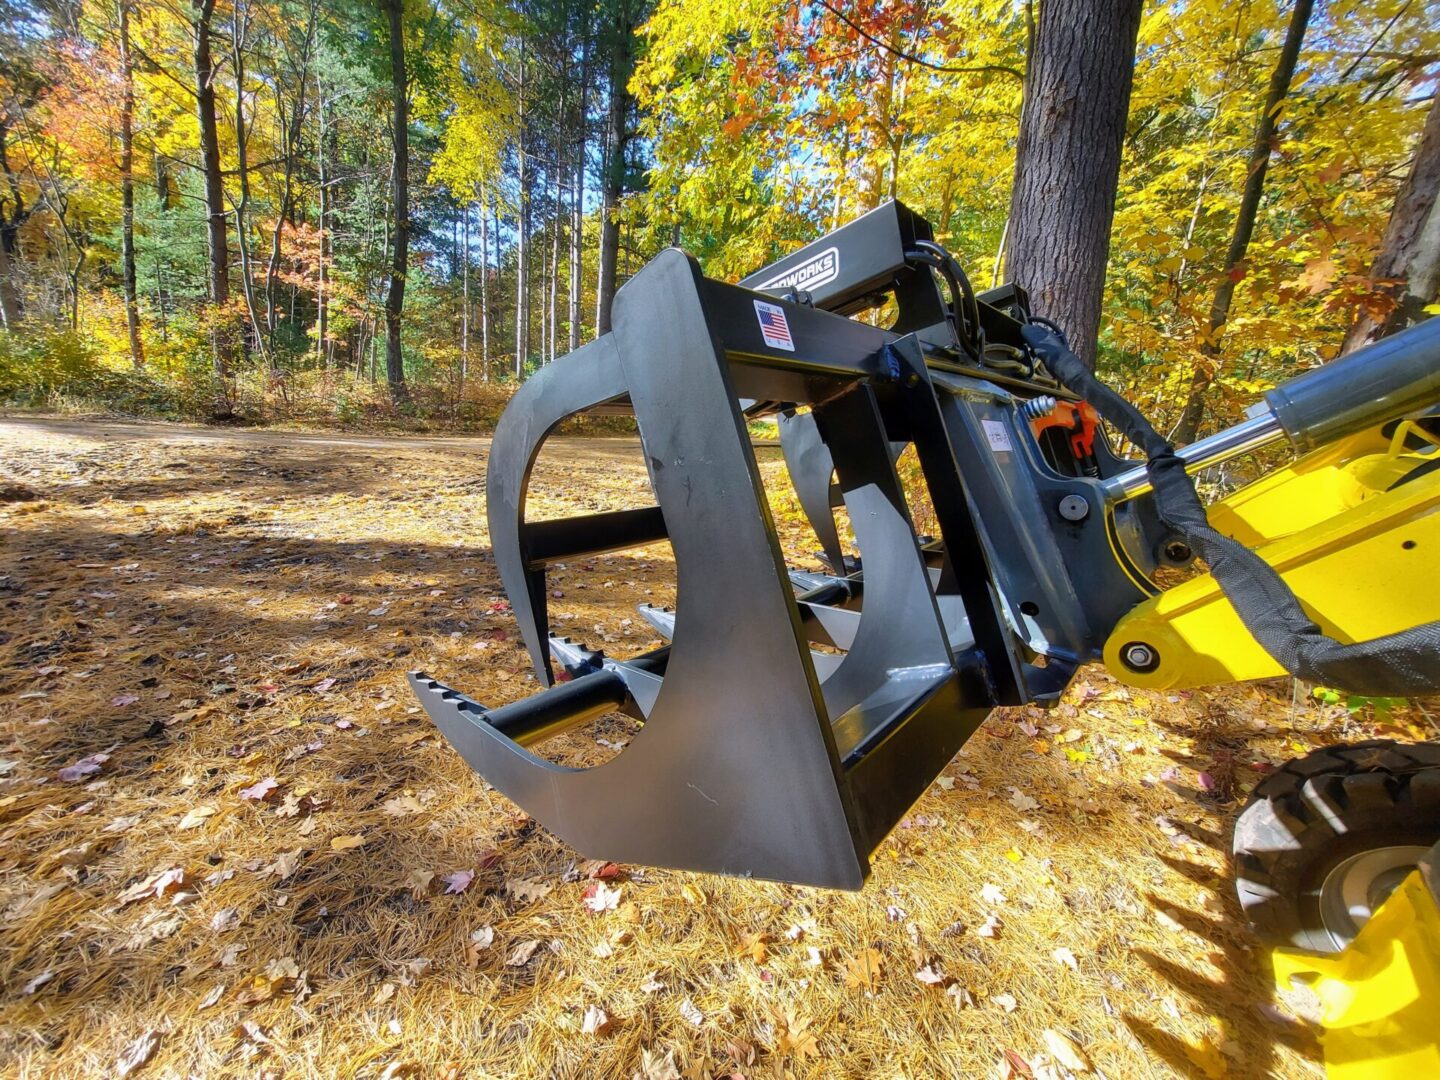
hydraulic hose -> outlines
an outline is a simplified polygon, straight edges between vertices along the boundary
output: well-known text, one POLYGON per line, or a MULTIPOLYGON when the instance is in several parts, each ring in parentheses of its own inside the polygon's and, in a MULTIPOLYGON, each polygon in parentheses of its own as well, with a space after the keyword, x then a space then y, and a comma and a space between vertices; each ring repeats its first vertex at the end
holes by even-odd
MULTIPOLYGON (((1061 384, 1091 404, 1105 421, 1120 431, 1145 453, 1157 511, 1166 525, 1180 535, 1204 561, 1250 633, 1272 658, 1295 678, 1368 696, 1421 696, 1440 692, 1440 621, 1434 621, 1369 641, 1346 644, 1327 636, 1305 611, 1279 573, 1252 550, 1214 529, 1177 452, 1132 404, 1101 382, 1075 355, 1055 328, 1032 323, 1021 330, 1025 340, 1061 384)), ((1325 430, 1317 416, 1306 428, 1325 430)))

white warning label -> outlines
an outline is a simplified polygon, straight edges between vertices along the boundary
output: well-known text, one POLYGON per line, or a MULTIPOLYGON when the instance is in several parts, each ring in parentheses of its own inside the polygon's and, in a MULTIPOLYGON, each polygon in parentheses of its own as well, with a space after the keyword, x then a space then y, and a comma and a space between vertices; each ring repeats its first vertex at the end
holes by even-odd
POLYGON ((755 299, 754 304, 762 336, 766 345, 794 353, 795 347, 784 309, 777 305, 755 299))
POLYGON ((990 419, 982 419, 981 423, 988 443, 993 452, 1012 452, 1013 448, 1010 439, 1008 431, 1002 422, 990 419))

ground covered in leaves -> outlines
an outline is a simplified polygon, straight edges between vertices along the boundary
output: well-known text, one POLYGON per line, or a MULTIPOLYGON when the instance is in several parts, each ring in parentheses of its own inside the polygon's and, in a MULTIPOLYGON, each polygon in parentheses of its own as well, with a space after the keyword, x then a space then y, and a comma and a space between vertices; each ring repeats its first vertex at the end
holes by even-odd
MULTIPOLYGON (((1128 690, 1092 669, 1055 711, 1009 710, 991 718, 876 856, 874 878, 859 896, 584 861, 474 776, 437 736, 404 687, 405 670, 422 667, 493 705, 535 690, 488 548, 483 503, 485 440, 324 437, 0 418, 0 1073, 17 1076, 698 1077, 1319 1076, 1313 1034, 1273 998, 1265 955, 1243 929, 1228 887, 1224 848, 1237 802, 1272 763, 1342 737, 1425 736, 1423 712, 1382 723, 1299 699, 1283 684, 1167 696, 1128 690)), ((655 645, 634 604, 673 601, 674 564, 665 545, 556 571, 552 617, 573 635, 621 656, 655 645)), ((645 504, 644 465, 633 440, 571 439, 552 443, 535 471, 532 517, 645 504)), ((817 568, 776 451, 759 450, 785 542, 796 563, 817 568)), ((557 754, 571 762, 599 762, 625 745, 632 723, 612 716, 565 736, 557 754)))

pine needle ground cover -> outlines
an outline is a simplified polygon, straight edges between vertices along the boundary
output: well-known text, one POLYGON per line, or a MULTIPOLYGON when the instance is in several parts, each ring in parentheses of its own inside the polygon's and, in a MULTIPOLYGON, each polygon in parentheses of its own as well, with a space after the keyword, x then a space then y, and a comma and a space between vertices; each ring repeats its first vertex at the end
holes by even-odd
MULTIPOLYGON (((466 769, 409 698, 403 673, 421 667, 495 705, 536 690, 487 545, 483 440, 335 438, 29 419, 0 423, 0 1035, 3 1076, 642 1077, 1320 1076, 1313 1035, 1271 992, 1267 957, 1243 929, 1226 881, 1227 826, 1245 791, 1274 763, 1339 738, 1430 733, 1419 710, 1379 719, 1300 699, 1281 683, 1171 696, 1132 691, 1089 669, 1056 710, 1004 710, 990 719, 877 854, 873 880, 859 896, 585 861, 466 769)), ((557 568, 551 579, 553 619, 571 635, 621 656, 656 644, 634 605, 674 602, 674 568, 667 545, 557 568)), ((546 448, 532 485, 531 517, 640 506, 646 501, 644 465, 633 439, 563 439, 546 448)), ((568 734, 546 752, 574 765, 622 753, 634 723, 612 715, 568 734)), ((819 569, 776 450, 758 450, 792 561, 819 569)))

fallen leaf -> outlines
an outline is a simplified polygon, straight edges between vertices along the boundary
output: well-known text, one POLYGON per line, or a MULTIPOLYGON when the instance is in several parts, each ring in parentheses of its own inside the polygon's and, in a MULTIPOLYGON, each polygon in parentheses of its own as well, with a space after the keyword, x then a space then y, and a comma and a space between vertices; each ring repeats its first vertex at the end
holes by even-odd
POLYGON ((337 835, 331 839, 330 844, 331 849, 337 851, 344 851, 353 849, 362 846, 365 842, 364 834, 337 835))
POLYGON ((516 945, 506 957, 505 966, 521 967, 527 964, 541 944, 540 939, 529 939, 516 945))
POLYGON ((665 988, 666 984, 658 979, 658 972, 651 972, 646 978, 645 982, 642 983, 640 988, 643 993, 650 994, 657 992, 665 988))
POLYGON ((400 816, 424 811, 424 807, 415 796, 407 794, 388 800, 382 804, 382 810, 387 814, 393 816, 400 816))
POLYGON ((1028 813, 1039 808, 1039 802, 1021 791, 1016 787, 1009 788, 1012 793, 1008 801, 1010 805, 1020 813, 1028 813))
POLYGON ((688 996, 680 1003, 679 1008, 680 1015, 688 1022, 695 1027, 702 1027, 705 1021, 704 1015, 688 996))
POLYGON ((583 868, 583 872, 586 877, 594 880, 611 881, 621 876, 623 872, 622 867, 616 863, 600 860, 593 860, 586 863, 583 868))
POLYGON ((993 939, 999 938, 1003 926, 1003 922, 998 914, 990 913, 983 924, 976 931, 978 936, 993 939))
POLYGON ((767 948, 768 936, 764 931, 743 935, 738 943, 736 951, 738 955, 747 955, 757 964, 763 964, 767 957, 768 952, 767 948))
POLYGON ((273 778, 265 778, 251 786, 241 789, 238 795, 242 799, 256 801, 267 801, 279 787, 278 782, 273 778))
POLYGON ((287 879, 295 873, 303 856, 303 848, 297 848, 292 851, 282 853, 276 858, 275 862, 266 868, 266 872, 283 880, 287 879))
POLYGON ((586 888, 582 897, 582 902, 585 908, 593 913, 599 914, 617 908, 622 891, 619 887, 611 888, 602 880, 597 880, 586 888))
POLYGON ((1007 1013, 1012 1013, 1018 1008, 1018 1001, 1014 996, 1007 993, 992 995, 990 1000, 1000 1007, 1007 1013))
POLYGON ((932 962, 915 971, 915 978, 923 984, 931 986, 942 986, 946 983, 947 979, 937 962, 932 962))
POLYGON ((432 871, 416 870, 408 874, 405 881, 406 888, 411 892, 412 898, 418 901, 429 895, 436 874, 432 871))
POLYGON ((814 1034, 809 1031, 810 1019, 798 1017, 788 1010, 773 1015, 776 1034, 775 1052, 779 1054, 793 1054, 802 1059, 808 1056, 820 1057, 818 1042, 814 1034))
POLYGON ((33 995, 43 986, 53 980, 54 976, 54 969, 48 969, 35 976, 25 983, 22 989, 22 993, 27 996, 33 995))
POLYGON ((1080 1047, 1065 1034, 1054 1029, 1047 1028, 1043 1032, 1043 1038, 1050 1053, 1060 1065, 1073 1072, 1083 1073, 1090 1071, 1090 1062, 1080 1047))
POLYGON ((1078 962, 1073 952, 1067 947, 1059 947, 1052 952, 1052 956, 1058 963, 1071 969, 1078 971, 1078 962))
POLYGON ((295 979, 299 977, 300 973, 298 966, 292 957, 273 958, 266 966, 263 974, 273 982, 281 982, 288 979, 295 979))
POLYGON ((846 986, 850 988, 872 991, 878 988, 883 972, 883 955, 875 948, 866 948, 846 962, 844 970, 846 986))
POLYGON ((1017 1052, 1009 1048, 1004 1048, 1002 1052, 1002 1067, 999 1073, 1001 1080, 1012 1080, 1016 1077, 1021 1077, 1033 1080, 1035 1074, 1027 1060, 1017 1052))
POLYGON ((613 1028, 614 1023, 603 1008, 595 1005, 589 1005, 584 1011, 581 1029, 582 1034, 598 1036, 604 1036, 613 1028))
POLYGON ((957 1012, 970 1007, 974 1007, 974 1000, 968 989, 954 982, 945 991, 946 995, 951 998, 953 1005, 957 1012))
POLYGON ((198 1009, 203 1010, 210 1008, 217 1004, 223 996, 225 989, 225 984, 216 984, 201 1000, 198 1004, 198 1009))
POLYGON ((494 942, 495 934, 493 927, 487 925, 471 933, 466 948, 466 964, 473 969, 478 967, 481 953, 491 948, 494 942))
POLYGON ((405 734, 394 739, 393 742, 396 746, 403 748, 411 746, 428 738, 436 733, 432 730, 422 730, 405 734))
POLYGON ((443 879, 446 884, 445 895, 457 895, 464 892, 468 888, 475 876, 473 871, 461 869, 446 875, 443 879))
POLYGON ((688 903, 699 906, 704 905, 706 901, 705 893, 696 886, 686 883, 681 886, 681 896, 688 903))
POLYGON ((999 887, 992 883, 988 883, 981 887, 980 898, 986 904, 992 906, 1004 906, 1007 902, 1007 897, 999 887))
POLYGON ((162 1037, 160 1031, 151 1029, 129 1044, 114 1066, 115 1075, 121 1078, 131 1075, 150 1061, 158 1048, 162 1037))
POLYGON ((197 828, 203 825, 207 819, 215 814, 217 810, 214 806, 200 805, 190 809, 177 825, 178 829, 185 830, 197 828))
POLYGON ((111 759, 108 753, 96 753, 83 758, 59 770, 58 777, 61 781, 72 782, 77 781, 99 772, 104 763, 111 759))
POLYGON ((387 982, 378 987, 370 1000, 370 1004, 375 1005, 383 1004, 391 999, 394 995, 396 991, 395 983, 387 982))
POLYGON ((642 1049, 641 1056, 640 1069, 632 1075, 632 1080, 682 1080, 681 1074, 676 1067, 673 1050, 668 1051, 662 1056, 648 1049, 642 1049))
POLYGON ((504 889, 512 898, 521 903, 530 903, 544 899, 553 890, 553 886, 534 879, 507 879, 504 883, 504 889))
POLYGON ((173 867, 166 870, 158 872, 122 892, 118 898, 122 906, 152 896, 161 897, 179 890, 186 882, 186 872, 181 867, 173 867))
POLYGON ((139 701, 140 699, 138 695, 126 693, 118 695, 112 698, 111 703, 112 707, 126 707, 139 701))
POLYGON ((233 928, 239 924, 239 918, 238 909, 234 907, 226 907, 217 911, 210 920, 210 928, 217 932, 223 932, 233 928))

